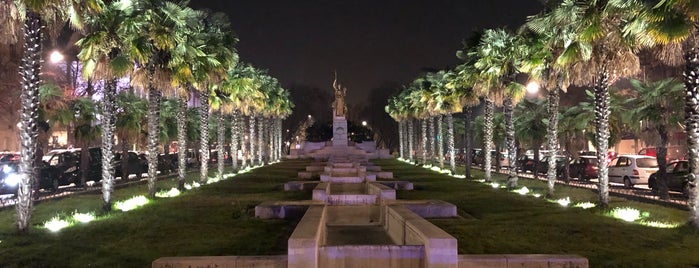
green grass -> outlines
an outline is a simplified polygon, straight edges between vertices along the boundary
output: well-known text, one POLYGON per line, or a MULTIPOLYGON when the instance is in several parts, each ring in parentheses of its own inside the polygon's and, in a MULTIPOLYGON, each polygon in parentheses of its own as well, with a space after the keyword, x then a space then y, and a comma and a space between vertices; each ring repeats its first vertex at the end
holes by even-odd
MULTIPOLYGON (((17 235, 14 226, 14 209, 0 210, 0 267, 149 267, 153 260, 165 256, 240 255, 265 255, 286 254, 287 240, 297 222, 290 220, 260 220, 254 218, 254 207, 261 202, 275 200, 306 200, 311 198, 310 192, 283 192, 283 183, 295 179, 296 173, 311 162, 307 160, 289 160, 191 191, 174 198, 157 199, 140 209, 127 212, 113 212, 92 223, 73 226, 54 234, 38 226, 57 214, 67 215, 76 210, 80 212, 99 211, 101 203, 99 194, 74 195, 60 200, 42 202, 36 206, 32 220, 34 227, 28 235, 17 235)), ((459 218, 429 220, 458 239, 459 254, 577 254, 589 258, 591 267, 690 267, 699 265, 699 231, 685 226, 671 229, 652 228, 607 217, 602 209, 565 208, 540 198, 520 195, 477 182, 454 178, 393 160, 375 161, 386 170, 393 171, 396 179, 414 182, 415 191, 398 191, 398 199, 440 199, 457 205, 459 218)), ((612 197, 610 207, 631 207, 650 212, 653 220, 684 222, 688 216, 687 211, 612 197)), ((598 196, 590 190, 557 186, 556 197, 570 197, 573 202, 587 201, 596 202, 598 196)), ((145 184, 116 190, 114 200, 122 200, 147 193, 145 184)), ((521 179, 519 184, 541 193, 545 192, 545 182, 521 179)), ((173 180, 159 181, 158 188, 168 189, 176 184, 173 180)), ((494 174, 495 181, 505 182, 505 178, 494 174)), ((473 175, 479 179, 483 175, 474 169, 473 175)), ((194 172, 189 179, 194 179, 198 173, 194 172)))
MULTIPOLYGON (((584 210, 579 208, 565 207, 530 196, 524 196, 501 189, 494 189, 489 185, 473 181, 453 178, 393 160, 381 160, 374 163, 394 172, 394 177, 413 182, 416 190, 398 192, 398 199, 439 199, 456 204, 460 218, 454 219, 430 219, 430 221, 458 239, 459 254, 578 254, 589 259, 591 267, 696 267, 699 263, 699 231, 686 226, 670 229, 652 228, 604 216, 606 210, 595 208, 584 210)), ((682 223, 688 219, 688 211, 611 197, 610 207, 630 207, 649 212, 652 220, 669 221, 682 223)), ((574 202, 590 201, 595 203, 598 195, 590 190, 556 185, 556 198, 569 197, 574 202)), ((520 178, 519 184, 545 195, 546 182, 520 178)), ((493 174, 494 181, 505 184, 506 176, 493 174)), ((472 170, 473 178, 483 179, 482 171, 472 170)))

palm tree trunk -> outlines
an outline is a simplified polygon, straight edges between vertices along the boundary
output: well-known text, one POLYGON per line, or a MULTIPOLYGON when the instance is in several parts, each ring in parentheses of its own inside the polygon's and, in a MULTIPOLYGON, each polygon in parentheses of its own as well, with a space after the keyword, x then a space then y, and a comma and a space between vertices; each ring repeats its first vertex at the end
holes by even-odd
POLYGON ((264 116, 260 116, 257 123, 258 127, 258 135, 257 144, 258 148, 257 153, 257 161, 259 165, 264 165, 263 158, 264 150, 264 146, 263 146, 265 142, 264 139, 264 132, 265 118, 264 116))
POLYGON ((608 140, 610 135, 609 126, 609 101, 608 74, 605 64, 599 74, 597 82, 594 89, 595 119, 598 167, 598 186, 600 202, 600 206, 607 207, 609 202, 608 173, 607 153, 608 147, 608 140))
POLYGON ((413 154, 415 150, 414 141, 414 132, 413 119, 408 119, 408 153, 409 161, 412 162, 414 161, 413 154))
POLYGON ((516 153, 517 153, 515 141, 514 119, 513 121, 514 113, 514 106, 513 101, 511 97, 506 97, 503 104, 504 106, 504 111, 506 127, 506 144, 508 152, 508 180, 507 185, 508 189, 512 189, 517 186, 518 182, 517 170, 516 165, 516 153))
POLYGON ((548 98, 548 105, 547 109, 548 115, 547 142, 547 148, 549 157, 548 161, 547 182, 547 197, 553 197, 554 191, 554 186, 557 178, 556 169, 556 154, 558 146, 558 114, 559 98, 558 85, 549 91, 548 98))
POLYGON ((485 125, 484 130, 484 144, 483 148, 484 154, 484 165, 483 167, 485 172, 484 176, 486 181, 491 181, 491 154, 493 139, 493 122, 494 104, 492 100, 486 99, 485 101, 484 122, 485 125))
MULTIPOLYGON (((438 147, 437 148, 437 156, 439 159, 440 168, 443 169, 444 167, 444 154, 443 137, 442 132, 443 134, 443 128, 442 123, 443 119, 443 115, 439 115, 436 117, 437 123, 437 128, 436 143, 438 147)), ((453 151, 453 145, 449 149, 453 151)), ((453 156, 450 157, 453 159, 453 156)))
POLYGON ((177 123, 178 150, 178 189, 183 192, 184 188, 186 171, 187 144, 186 133, 186 117, 187 103, 185 98, 181 97, 178 100, 178 109, 176 117, 177 123))
POLYGON ((238 121, 239 127, 238 125, 240 143, 241 155, 242 155, 241 164, 241 169, 242 169, 246 168, 247 164, 247 144, 246 144, 244 132, 245 132, 245 117, 243 114, 240 121, 238 121))
POLYGON ((218 134, 217 149, 217 157, 218 155, 217 164, 218 169, 217 172, 217 176, 219 180, 223 179, 224 165, 224 154, 225 132, 225 124, 223 112, 219 110, 217 114, 218 124, 218 131, 217 136, 218 134))
MULTIPOLYGON (((150 83, 148 94, 148 142, 147 146, 148 154, 147 158, 148 164, 148 194, 150 198, 154 198, 156 189, 155 185, 156 181, 158 162, 158 144, 160 131, 159 127, 160 115, 161 92, 154 88, 155 87, 150 83)), ((149 81, 153 81, 153 72, 149 70, 149 81)))
POLYGON ((405 159, 404 156, 404 122, 402 121, 398 121, 399 137, 399 155, 401 159, 405 159))
POLYGON ((472 148, 471 118, 472 110, 470 106, 466 108, 464 114, 464 121, 465 129, 464 133, 465 139, 464 137, 465 147, 464 154, 465 160, 464 158, 465 166, 465 176, 467 179, 471 179, 471 175, 472 157, 472 148))
POLYGON ((250 135, 249 139, 250 155, 250 164, 251 166, 255 166, 255 160, 256 156, 255 147, 255 117, 254 115, 250 115, 249 120, 249 129, 250 135))
MULTIPOLYGON (((111 79, 106 82, 103 92, 102 109, 102 149, 102 188, 103 210, 107 211, 111 211, 112 206, 111 197, 113 191, 114 181, 114 164, 113 166, 114 152, 115 112, 116 104, 116 79, 111 79)), ((87 154, 90 151, 83 147, 83 153, 87 154)), ((121 161, 126 161, 128 155, 124 155, 121 161)), ((122 176, 128 177, 128 173, 122 174, 122 176)))
POLYGON ((427 158, 427 149, 428 145, 427 134, 427 118, 424 118, 420 120, 421 124, 421 130, 422 138, 421 142, 422 146, 421 145, 422 163, 424 165, 428 165, 427 158))
POLYGON ((454 132, 453 121, 453 117, 452 113, 448 113, 446 114, 447 126, 447 137, 448 151, 450 158, 450 170, 452 174, 456 174, 456 169, 455 171, 456 166, 455 155, 454 132))
POLYGON ((435 143, 436 137, 435 128, 434 117, 427 117, 426 120, 427 120, 428 128, 428 142, 426 148, 427 148, 427 152, 430 165, 434 162, 435 153, 436 153, 435 147, 435 143))
POLYGON ((238 152, 237 154, 238 146, 238 134, 239 114, 237 110, 234 112, 232 116, 231 131, 231 145, 230 152, 232 163, 232 169, 234 173, 238 171, 238 152))
POLYGON ((209 95, 208 86, 205 85, 204 91, 203 89, 200 93, 200 108, 199 112, 200 116, 200 156, 201 160, 200 171, 200 183, 205 184, 208 179, 208 168, 210 156, 209 144, 209 95))
POLYGON ((17 195, 17 203, 16 207, 17 215, 17 228, 20 233, 27 233, 29 230, 29 223, 31 216, 33 204, 32 198, 33 192, 31 187, 36 178, 34 161, 37 145, 38 126, 37 128, 38 118, 39 92, 41 65, 41 29, 40 16, 35 12, 28 9, 24 23, 24 54, 22 58, 20 70, 22 92, 21 93, 21 110, 20 121, 22 125, 19 130, 20 134, 20 146, 21 150, 20 173, 21 178, 17 195))
POLYGON ((686 101, 685 129, 687 138, 690 172, 690 178, 696 178, 689 184, 691 185, 688 203, 690 211, 690 216, 689 223, 695 227, 699 227, 699 187, 695 187, 697 183, 696 179, 699 178, 699 52, 697 48, 693 48, 685 54, 685 58, 686 64, 684 74, 684 81, 686 92, 686 101))

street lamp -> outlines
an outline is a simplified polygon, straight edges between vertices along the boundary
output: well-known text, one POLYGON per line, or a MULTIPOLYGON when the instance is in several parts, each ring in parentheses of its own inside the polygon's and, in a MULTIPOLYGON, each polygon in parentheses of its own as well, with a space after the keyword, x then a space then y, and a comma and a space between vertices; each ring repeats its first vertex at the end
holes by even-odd
POLYGON ((538 82, 534 81, 530 81, 526 86, 527 93, 531 94, 535 94, 539 92, 540 88, 540 86, 538 82))
POLYGON ((362 121, 361 125, 362 123, 362 126, 366 127, 367 125, 367 121, 362 121))
POLYGON ((49 59, 51 63, 55 64, 60 62, 64 60, 64 56, 58 51, 53 51, 50 55, 49 59))

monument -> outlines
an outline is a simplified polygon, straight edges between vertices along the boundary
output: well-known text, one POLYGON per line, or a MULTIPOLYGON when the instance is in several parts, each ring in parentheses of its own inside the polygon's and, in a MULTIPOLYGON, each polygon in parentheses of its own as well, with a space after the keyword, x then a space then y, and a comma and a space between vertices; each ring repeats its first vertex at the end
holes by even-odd
POLYGON ((346 88, 341 85, 338 81, 337 77, 337 73, 335 71, 335 78, 333 83, 334 93, 335 98, 332 104, 333 118, 333 131, 332 146, 348 146, 347 125, 347 121, 345 117, 347 110, 346 103, 345 105, 346 88))

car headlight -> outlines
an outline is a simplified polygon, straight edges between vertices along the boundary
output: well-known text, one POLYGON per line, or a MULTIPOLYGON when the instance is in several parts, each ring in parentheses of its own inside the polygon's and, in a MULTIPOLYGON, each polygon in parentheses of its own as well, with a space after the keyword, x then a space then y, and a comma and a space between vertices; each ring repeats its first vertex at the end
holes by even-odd
POLYGON ((10 173, 14 172, 14 169, 9 165, 5 165, 2 167, 2 171, 5 173, 10 173))
POLYGON ((21 177, 19 174, 15 173, 10 173, 12 174, 8 174, 8 175, 4 181, 4 183, 8 186, 13 187, 17 186, 20 182, 21 181, 21 177))

